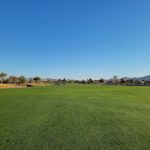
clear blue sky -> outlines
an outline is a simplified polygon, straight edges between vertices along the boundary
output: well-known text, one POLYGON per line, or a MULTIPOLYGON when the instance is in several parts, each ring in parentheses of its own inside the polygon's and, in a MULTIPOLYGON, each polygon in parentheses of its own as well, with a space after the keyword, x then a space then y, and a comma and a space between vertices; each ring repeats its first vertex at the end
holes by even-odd
POLYGON ((150 74, 150 0, 52 0, 1 0, 0 3, 0 71, 4 71, 10 74, 31 76, 40 75, 41 77, 62 78, 64 77, 81 79, 91 78, 98 79, 102 77, 107 78, 117 75, 120 77, 125 76, 141 76, 150 74))

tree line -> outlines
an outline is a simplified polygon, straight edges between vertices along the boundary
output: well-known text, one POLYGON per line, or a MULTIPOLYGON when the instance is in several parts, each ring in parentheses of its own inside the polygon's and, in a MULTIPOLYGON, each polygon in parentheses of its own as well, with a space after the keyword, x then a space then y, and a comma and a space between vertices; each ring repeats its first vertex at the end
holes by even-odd
POLYGON ((0 72, 0 83, 10 83, 15 84, 36 83, 41 82, 48 83, 52 83, 56 85, 65 84, 73 83, 78 84, 93 84, 108 85, 112 85, 133 86, 150 86, 150 81, 141 80, 137 80, 126 78, 122 78, 120 79, 116 76, 115 76, 111 79, 110 80, 106 80, 102 78, 98 80, 94 80, 91 78, 90 78, 86 80, 70 80, 65 78, 63 79, 46 79, 44 80, 42 79, 38 76, 31 78, 26 78, 26 77, 22 75, 18 76, 8 76, 7 73, 3 72, 0 72))
POLYGON ((3 72, 0 72, 0 83, 6 83, 21 84, 28 83, 37 82, 41 80, 40 76, 39 78, 38 76, 31 79, 27 79, 26 77, 22 75, 18 76, 8 76, 7 73, 3 72))

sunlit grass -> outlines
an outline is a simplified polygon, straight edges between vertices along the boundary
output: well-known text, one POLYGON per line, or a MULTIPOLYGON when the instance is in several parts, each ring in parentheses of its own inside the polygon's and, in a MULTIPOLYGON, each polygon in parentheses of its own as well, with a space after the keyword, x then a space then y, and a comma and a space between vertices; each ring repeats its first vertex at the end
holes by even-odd
POLYGON ((29 150, 85 150, 98 150, 102 149, 107 150, 113 149, 116 150, 120 149, 141 150, 149 150, 150 146, 150 87, 118 87, 96 86, 92 85, 86 86, 74 85, 66 86, 39 87, 35 88, 13 89, 0 89, 0 149, 5 150, 18 150, 22 149, 29 150))

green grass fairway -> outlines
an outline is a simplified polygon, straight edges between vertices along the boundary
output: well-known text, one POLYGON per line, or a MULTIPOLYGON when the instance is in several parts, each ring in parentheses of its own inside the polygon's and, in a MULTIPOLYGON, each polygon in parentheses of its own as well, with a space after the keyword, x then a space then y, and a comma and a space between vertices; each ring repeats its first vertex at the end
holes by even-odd
POLYGON ((19 89, 0 89, 0 150, 150 150, 150 87, 115 87, 91 85, 87 86, 77 85, 68 85, 64 86, 59 86, 43 87, 19 89))

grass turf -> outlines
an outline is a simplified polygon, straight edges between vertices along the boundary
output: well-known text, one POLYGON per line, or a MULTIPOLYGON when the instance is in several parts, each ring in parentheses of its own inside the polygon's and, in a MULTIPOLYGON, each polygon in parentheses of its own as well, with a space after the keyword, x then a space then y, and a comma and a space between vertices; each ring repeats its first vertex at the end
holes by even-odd
POLYGON ((67 86, 56 86, 19 89, 0 89, 0 149, 3 150, 89 150, 131 150, 150 150, 150 87, 117 87, 99 86, 91 85, 87 86, 73 85, 67 86))

